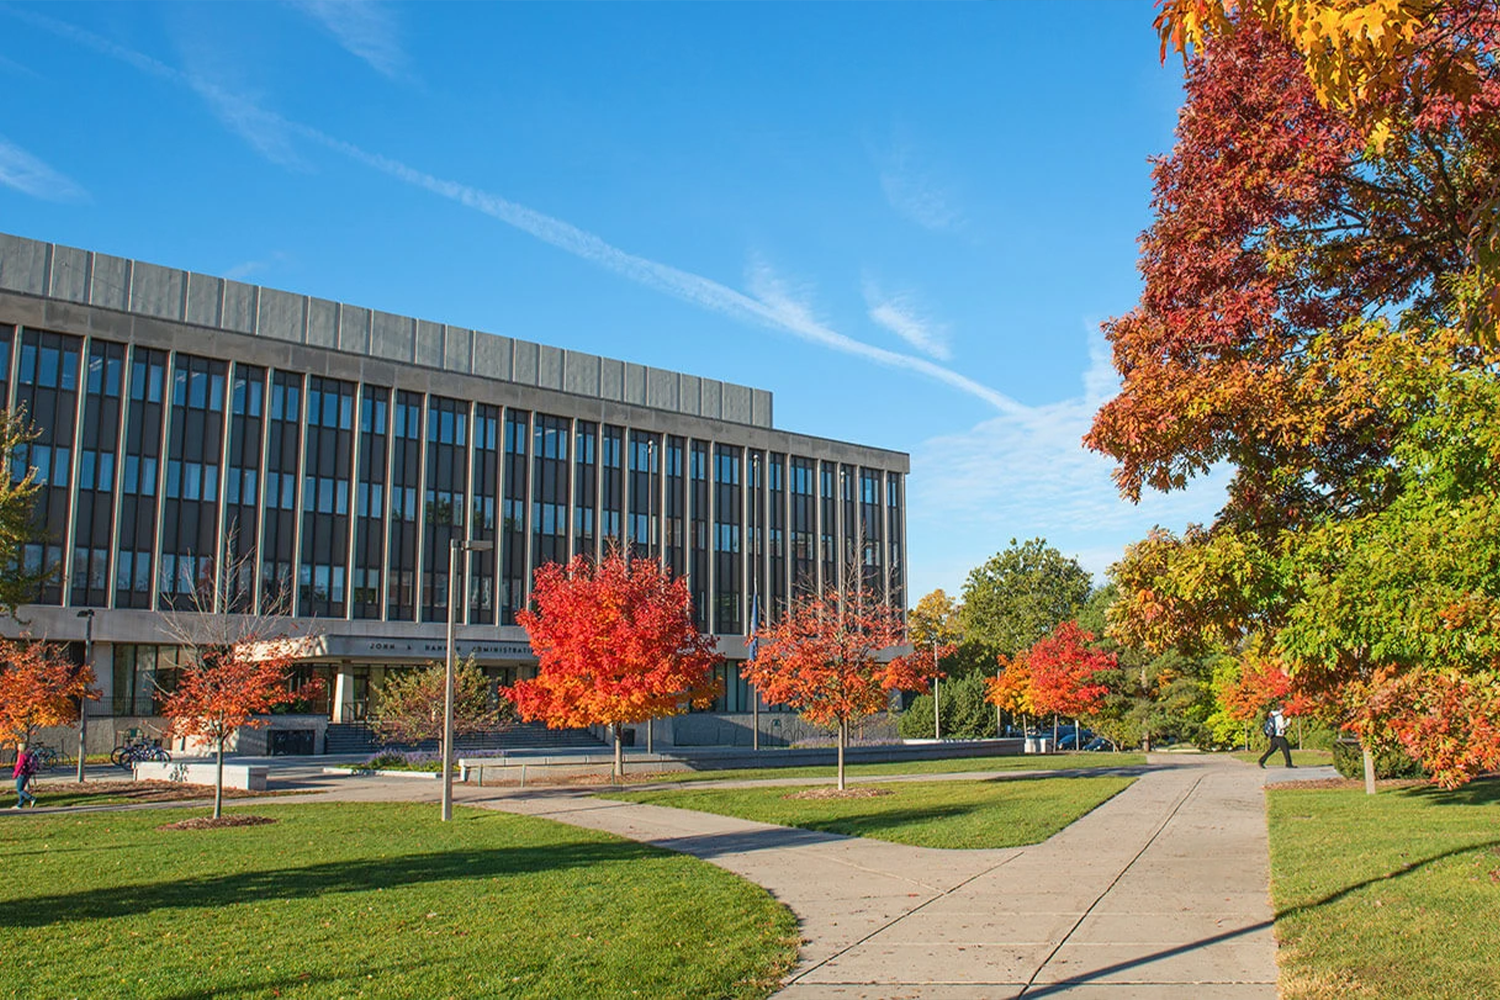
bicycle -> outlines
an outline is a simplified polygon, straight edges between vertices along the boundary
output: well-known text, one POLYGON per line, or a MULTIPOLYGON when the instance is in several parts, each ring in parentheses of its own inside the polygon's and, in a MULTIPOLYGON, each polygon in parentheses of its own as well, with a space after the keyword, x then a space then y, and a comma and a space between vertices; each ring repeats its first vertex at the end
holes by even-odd
POLYGON ((39 769, 50 770, 60 762, 60 752, 58 748, 37 743, 29 748, 35 756, 39 769))
POLYGON ((145 742, 141 741, 115 747, 111 753, 111 763, 125 770, 131 770, 136 762, 170 762, 172 758, 169 752, 160 746, 160 741, 145 742))

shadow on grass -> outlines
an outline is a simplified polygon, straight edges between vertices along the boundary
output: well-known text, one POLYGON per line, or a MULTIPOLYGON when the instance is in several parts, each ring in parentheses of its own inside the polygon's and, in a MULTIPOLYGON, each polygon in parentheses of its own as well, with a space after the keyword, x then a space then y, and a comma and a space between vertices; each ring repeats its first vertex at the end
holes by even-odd
POLYGON ((1422 787, 1402 789, 1396 792, 1403 797, 1414 798, 1429 801, 1436 805, 1473 806, 1482 806, 1500 803, 1500 776, 1478 779, 1466 785, 1450 790, 1430 785, 1422 787))
POLYGON ((1277 920, 1302 914, 1336 902, 1359 890, 1375 884, 1404 877, 1435 863, 1458 855, 1486 849, 1500 848, 1500 838, 1456 847, 1421 860, 1404 864, 1395 870, 1371 877, 1345 887, 1312 902, 1301 904, 1277 911, 1275 915, 1277 920))
POLYGON ((34 927, 143 914, 165 909, 200 909, 276 899, 301 898, 396 888, 427 883, 536 873, 658 857, 655 847, 629 842, 566 842, 527 847, 456 850, 383 859, 356 858, 318 864, 182 878, 134 885, 104 887, 27 898, 27 906, 0 908, 0 927, 34 927))

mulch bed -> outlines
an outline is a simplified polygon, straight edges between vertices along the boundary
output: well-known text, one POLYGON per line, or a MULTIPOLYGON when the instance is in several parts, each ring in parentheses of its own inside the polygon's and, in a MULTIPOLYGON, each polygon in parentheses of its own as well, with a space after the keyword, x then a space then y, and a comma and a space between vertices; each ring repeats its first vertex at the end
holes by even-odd
MULTIPOLYGON (((130 781, 104 781, 92 780, 82 784, 72 781, 49 780, 37 783, 33 791, 40 796, 63 794, 80 795, 132 802, 165 802, 198 799, 213 796, 213 786, 154 780, 130 781)), ((225 799, 257 797, 278 793, 255 792, 227 787, 223 789, 225 799)))
POLYGON ((162 831, 197 830, 255 826, 276 823, 276 819, 264 816, 236 814, 224 816, 217 819, 209 817, 197 817, 159 826, 155 829, 162 831))
POLYGON ((864 799, 892 794, 892 790, 865 786, 842 789, 835 787, 816 787, 790 794, 783 797, 792 800, 864 799))

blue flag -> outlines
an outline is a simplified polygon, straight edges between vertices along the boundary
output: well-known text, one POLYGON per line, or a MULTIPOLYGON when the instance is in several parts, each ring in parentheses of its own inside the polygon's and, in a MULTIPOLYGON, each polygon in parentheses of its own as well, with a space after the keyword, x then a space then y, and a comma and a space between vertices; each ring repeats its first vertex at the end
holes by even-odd
POLYGON ((756 635, 758 628, 758 591, 752 595, 752 602, 750 614, 750 629, 751 637, 748 647, 748 659, 754 660, 756 656, 758 647, 758 639, 756 635))

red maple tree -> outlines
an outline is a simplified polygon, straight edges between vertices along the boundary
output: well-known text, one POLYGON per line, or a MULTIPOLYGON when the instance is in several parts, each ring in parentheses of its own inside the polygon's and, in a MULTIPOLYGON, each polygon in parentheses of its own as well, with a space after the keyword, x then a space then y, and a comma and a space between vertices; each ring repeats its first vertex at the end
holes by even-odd
POLYGON ((758 651, 743 667, 745 676, 767 702, 789 705, 812 723, 837 728, 838 789, 846 789, 844 761, 850 723, 887 707, 891 690, 925 691, 934 666, 930 649, 882 663, 877 654, 903 643, 905 634, 901 613, 890 605, 858 593, 837 590, 797 597, 777 622, 763 626, 752 636, 758 651))
POLYGON ((535 571, 533 607, 518 614, 518 622, 525 628, 539 662, 537 676, 502 690, 525 720, 541 720, 554 729, 605 724, 614 731, 614 774, 618 778, 624 769, 620 726, 681 713, 690 706, 708 706, 719 690, 712 671, 720 660, 715 639, 696 630, 686 580, 672 578, 651 559, 627 560, 616 551, 597 564, 580 555, 566 566, 550 563, 535 571))
POLYGON ((95 675, 89 665, 72 663, 66 645, 22 637, 14 640, 0 640, 0 742, 11 746, 31 742, 36 730, 43 727, 69 725, 77 721, 82 700, 97 700, 100 695, 95 686, 95 675))
POLYGON ((224 748, 227 740, 243 727, 257 728, 267 723, 255 717, 275 706, 316 696, 317 679, 294 690, 290 670, 294 660, 294 645, 288 640, 265 641, 249 641, 192 647, 180 670, 175 688, 166 698, 161 713, 169 718, 172 735, 202 737, 214 746, 216 761, 214 820, 222 816, 224 748))
POLYGON ((1109 689, 1094 679, 1096 673, 1116 667, 1116 654, 1090 647, 1096 636, 1082 628, 1073 620, 1058 625, 1051 634, 1035 643, 1025 655, 1031 683, 1030 698, 1034 712, 1054 715, 1054 740, 1059 716, 1076 717, 1091 711, 1109 689))

